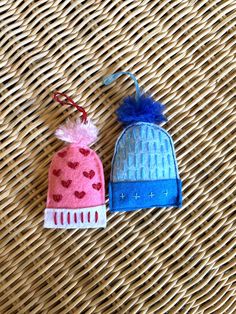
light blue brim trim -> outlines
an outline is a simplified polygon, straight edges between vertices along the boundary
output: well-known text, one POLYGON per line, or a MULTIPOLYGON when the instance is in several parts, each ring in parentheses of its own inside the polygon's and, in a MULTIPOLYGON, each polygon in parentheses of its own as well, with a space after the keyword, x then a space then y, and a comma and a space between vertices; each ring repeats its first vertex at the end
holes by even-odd
POLYGON ((177 207, 182 207, 182 184, 180 179, 162 179, 164 180, 150 181, 137 181, 115 182, 109 182, 110 211, 130 211, 138 209, 156 207, 168 207, 172 206, 177 207))

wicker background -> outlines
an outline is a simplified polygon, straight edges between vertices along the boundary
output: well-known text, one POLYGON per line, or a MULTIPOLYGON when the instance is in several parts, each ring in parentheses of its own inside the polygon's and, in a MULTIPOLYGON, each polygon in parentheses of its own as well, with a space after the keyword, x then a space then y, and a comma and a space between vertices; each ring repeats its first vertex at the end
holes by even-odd
POLYGON ((0 313, 117 313, 121 314, 132 313, 236 313, 236 218, 235 209, 236 191, 235 152, 236 140, 235 80, 236 74, 235 44, 236 34, 236 0, 163 0, 127 1, 112 0, 95 1, 57 0, 1 0, 0 4, 1 52, 0 66, 1 114, 1 233, 0 270, 1 274, 0 313), (129 77, 121 77, 113 86, 103 87, 101 81, 103 76, 119 70, 130 70, 136 75, 142 87, 166 104, 169 121, 164 126, 174 138, 181 177, 183 181, 184 205, 182 209, 155 209, 123 214, 108 214, 108 227, 104 230, 46 230, 42 228, 47 188, 47 171, 53 153, 64 145, 52 135, 57 126, 69 116, 78 115, 74 109, 61 106, 52 101, 51 94, 55 89, 65 92, 86 109, 100 129, 100 137, 94 148, 103 160, 107 180, 109 175, 114 143, 123 128, 116 122, 115 111, 122 97, 135 90, 129 77))

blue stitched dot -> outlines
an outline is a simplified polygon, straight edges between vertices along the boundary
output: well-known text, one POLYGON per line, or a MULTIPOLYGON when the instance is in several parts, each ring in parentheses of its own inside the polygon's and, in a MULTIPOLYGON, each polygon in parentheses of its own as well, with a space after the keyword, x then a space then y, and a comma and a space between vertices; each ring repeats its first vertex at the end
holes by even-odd
POLYGON ((150 198, 152 198, 156 195, 152 192, 150 192, 149 195, 150 198))
POLYGON ((166 196, 168 195, 168 191, 167 190, 162 193, 166 196))

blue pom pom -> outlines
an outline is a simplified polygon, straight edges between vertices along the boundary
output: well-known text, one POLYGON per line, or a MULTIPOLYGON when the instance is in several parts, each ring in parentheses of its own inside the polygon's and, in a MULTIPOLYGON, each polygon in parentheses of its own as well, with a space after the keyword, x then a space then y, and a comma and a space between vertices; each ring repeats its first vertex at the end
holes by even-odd
POLYGON ((129 96, 123 100, 123 102, 120 107, 116 112, 119 120, 121 122, 125 125, 129 125, 134 123, 141 122, 157 123, 158 124, 167 120, 163 113, 164 109, 165 109, 164 105, 159 102, 154 100, 149 96, 142 94, 137 102, 135 96, 129 96))

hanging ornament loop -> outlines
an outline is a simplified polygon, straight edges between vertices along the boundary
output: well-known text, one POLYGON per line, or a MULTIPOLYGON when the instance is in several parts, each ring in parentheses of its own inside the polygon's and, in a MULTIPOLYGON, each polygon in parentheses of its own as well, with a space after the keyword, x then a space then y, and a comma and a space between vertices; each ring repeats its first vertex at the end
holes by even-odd
POLYGON ((142 94, 137 80, 135 76, 130 72, 126 72, 122 71, 121 72, 117 72, 108 76, 103 79, 103 83, 104 85, 108 85, 112 83, 118 78, 123 75, 129 75, 132 80, 134 81, 136 92, 135 98, 137 102, 138 102, 142 94))
POLYGON ((71 98, 65 94, 60 92, 54 92, 52 98, 56 101, 62 105, 67 105, 75 107, 78 111, 82 113, 81 122, 85 124, 87 123, 87 114, 85 110, 80 106, 75 103, 72 98, 71 98), (62 97, 66 99, 62 100, 62 97))

